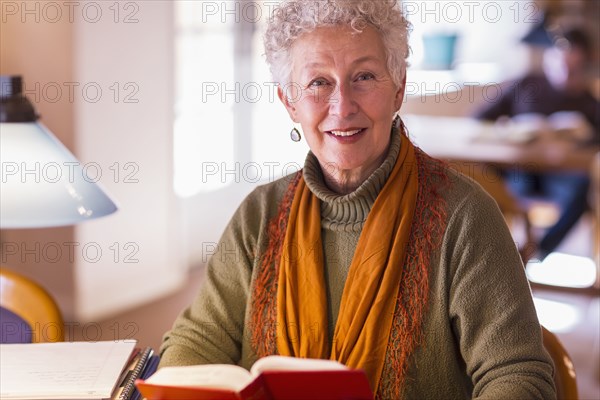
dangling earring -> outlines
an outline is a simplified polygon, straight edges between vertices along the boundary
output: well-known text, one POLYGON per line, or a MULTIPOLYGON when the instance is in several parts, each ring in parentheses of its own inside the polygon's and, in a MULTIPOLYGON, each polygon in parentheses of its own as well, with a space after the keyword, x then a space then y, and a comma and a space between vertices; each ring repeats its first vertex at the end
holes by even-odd
POLYGON ((301 135, 297 128, 295 126, 290 132, 291 141, 298 142, 301 140, 301 135))

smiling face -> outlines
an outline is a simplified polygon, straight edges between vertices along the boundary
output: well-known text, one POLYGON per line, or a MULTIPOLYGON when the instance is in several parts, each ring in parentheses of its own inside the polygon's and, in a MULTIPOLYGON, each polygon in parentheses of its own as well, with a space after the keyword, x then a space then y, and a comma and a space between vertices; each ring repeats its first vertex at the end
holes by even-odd
POLYGON ((301 124, 304 135, 311 150, 317 158, 325 175, 326 182, 332 190, 346 193, 358 187, 385 159, 390 141, 390 134, 393 117, 402 104, 403 90, 395 85, 388 71, 386 53, 379 33, 373 27, 367 27, 359 34, 347 27, 326 27, 317 29, 298 38, 290 51, 292 60, 291 83, 285 86, 287 94, 280 89, 279 95, 293 121, 301 124))

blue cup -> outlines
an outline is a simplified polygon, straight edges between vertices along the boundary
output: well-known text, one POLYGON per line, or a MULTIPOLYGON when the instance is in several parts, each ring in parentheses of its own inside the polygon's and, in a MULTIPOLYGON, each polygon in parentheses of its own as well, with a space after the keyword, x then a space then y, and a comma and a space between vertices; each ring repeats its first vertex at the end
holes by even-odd
POLYGON ((454 61, 455 53, 455 49, 457 38, 457 34, 431 34, 423 36, 424 54, 423 67, 431 69, 451 69, 454 61))

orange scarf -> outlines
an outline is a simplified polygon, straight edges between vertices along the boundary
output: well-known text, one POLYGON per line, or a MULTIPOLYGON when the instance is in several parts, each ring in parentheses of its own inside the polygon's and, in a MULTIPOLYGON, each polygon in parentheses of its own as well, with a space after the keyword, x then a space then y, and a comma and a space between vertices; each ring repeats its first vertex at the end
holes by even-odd
POLYGON ((321 236, 320 200, 308 189, 303 179, 298 182, 289 214, 277 280, 277 351, 283 355, 308 358, 328 358, 340 361, 348 366, 365 370, 374 393, 376 393, 382 373, 405 263, 419 186, 415 148, 403 134, 400 153, 391 174, 372 207, 364 226, 355 251, 343 292, 338 319, 335 328, 332 348, 329 349, 327 333, 328 322, 321 236))

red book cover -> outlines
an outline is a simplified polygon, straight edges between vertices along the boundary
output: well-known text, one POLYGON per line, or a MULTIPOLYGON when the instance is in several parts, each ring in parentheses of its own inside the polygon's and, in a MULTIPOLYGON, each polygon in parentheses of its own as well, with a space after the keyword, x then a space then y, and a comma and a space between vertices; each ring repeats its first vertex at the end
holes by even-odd
POLYGON ((275 356, 266 362, 262 361, 259 368, 253 368, 251 373, 240 367, 232 365, 212 365, 173 367, 167 367, 158 371, 155 375, 145 380, 137 379, 136 385, 143 396, 149 400, 186 400, 190 399, 205 400, 287 400, 310 399, 347 400, 373 400, 373 395, 364 371, 348 368, 336 362, 327 360, 312 360, 308 365, 306 359, 292 359, 275 356))
POLYGON ((188 400, 192 399, 197 400, 239 400, 239 395, 234 391, 222 389, 203 388, 195 387, 185 387, 175 386, 157 385, 146 383, 142 380, 138 379, 136 385, 141 394, 148 400, 188 400))
POLYGON ((361 370, 349 370, 343 371, 266 371, 261 373, 263 384, 267 389, 271 399, 280 400, 317 399, 340 400, 374 400, 365 372, 361 370))

